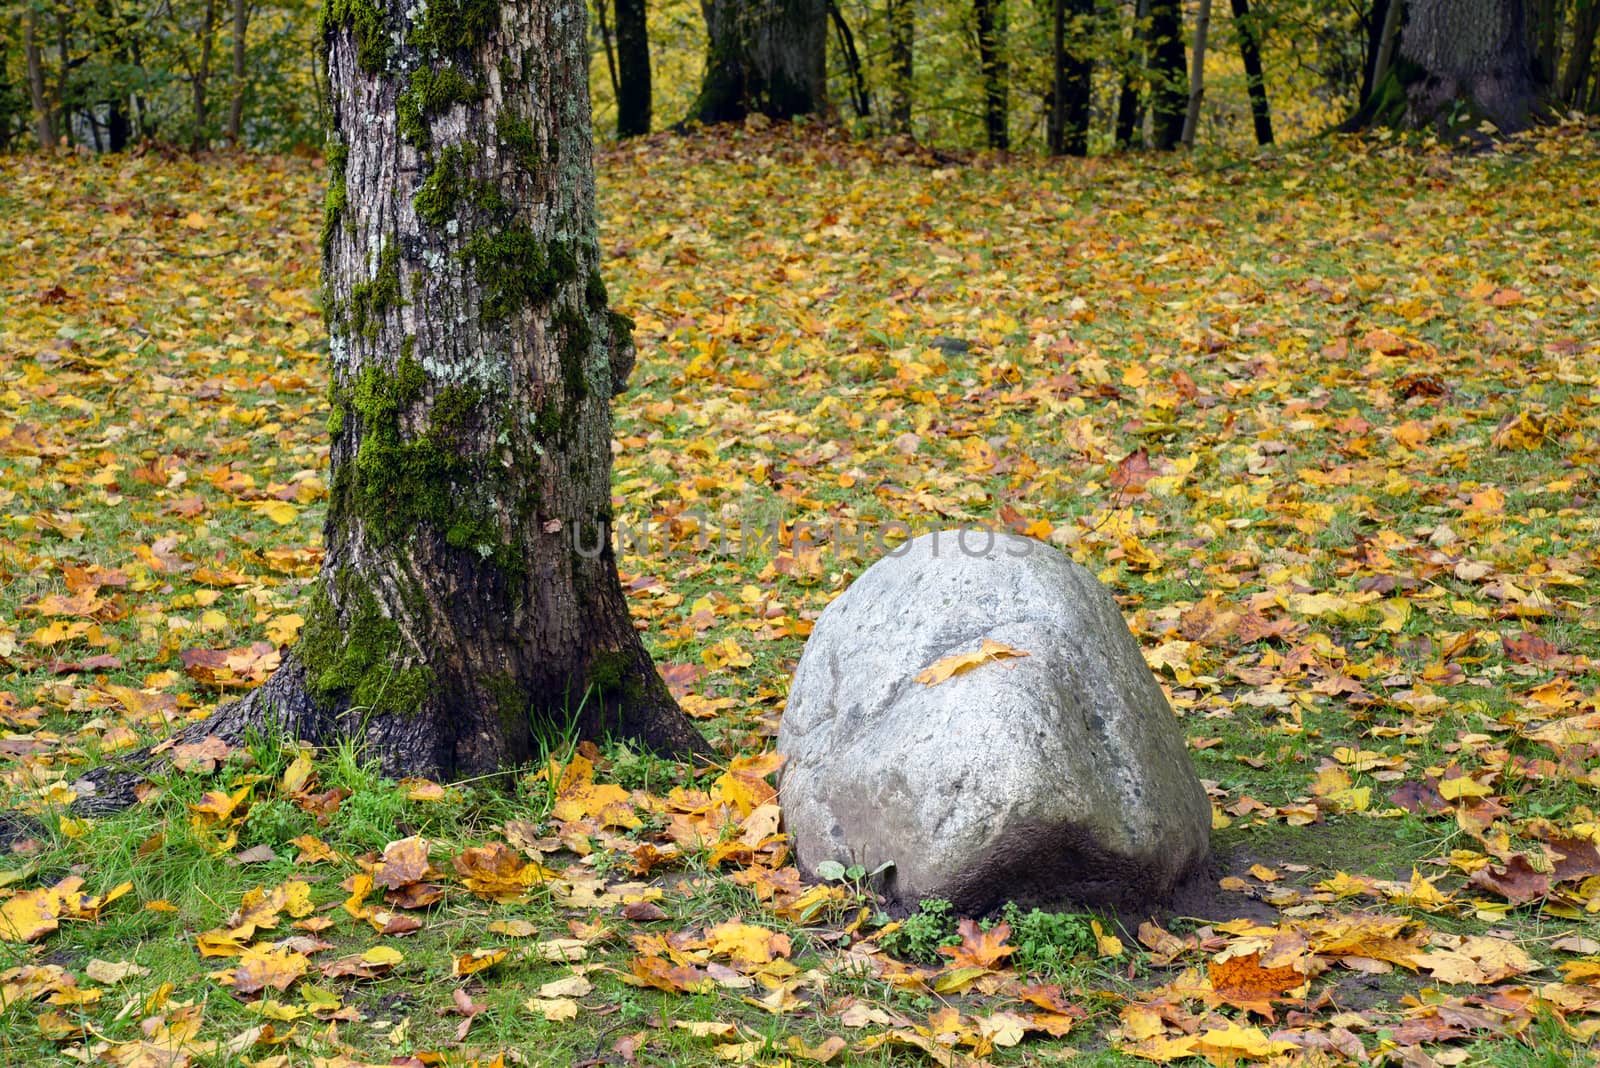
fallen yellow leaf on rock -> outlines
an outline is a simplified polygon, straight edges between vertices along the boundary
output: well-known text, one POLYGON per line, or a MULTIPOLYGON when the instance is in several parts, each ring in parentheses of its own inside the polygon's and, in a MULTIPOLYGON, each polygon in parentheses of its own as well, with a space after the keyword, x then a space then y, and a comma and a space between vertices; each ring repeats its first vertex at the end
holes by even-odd
POLYGON ((937 685, 958 674, 964 673, 992 660, 1026 657, 1031 654, 985 637, 978 651, 951 655, 939 660, 915 675, 915 681, 928 686, 937 685))

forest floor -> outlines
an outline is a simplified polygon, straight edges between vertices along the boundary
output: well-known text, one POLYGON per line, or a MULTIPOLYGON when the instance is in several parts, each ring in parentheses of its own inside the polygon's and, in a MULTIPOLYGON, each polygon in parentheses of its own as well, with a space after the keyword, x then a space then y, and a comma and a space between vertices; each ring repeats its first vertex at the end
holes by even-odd
POLYGON ((722 754, 719 767, 677 767, 614 743, 575 752, 558 737, 510 795, 486 785, 382 780, 351 750, 304 754, 275 740, 186 747, 131 811, 91 821, 70 813, 75 779, 264 679, 302 622, 326 495, 325 383, 318 292, 319 167, 298 158, 0 160, 0 739, 0 790, 14 842, 0 860, 0 1061, 9 1064, 674 1064, 1001 1065, 1162 1061, 1548 1065, 1582 1063, 1600 1022, 1600 179, 1597 131, 1565 128, 1475 154, 1375 140, 1326 142, 1253 156, 956 164, 791 130, 653 139, 599 155, 606 275, 615 304, 637 320, 641 363, 617 410, 616 499, 637 537, 620 561, 634 609, 665 675, 722 754), (1145 917, 1015 914, 987 930, 929 911, 887 928, 858 872, 811 887, 788 865, 767 776, 788 676, 819 609, 906 529, 1013 528, 1056 543, 1113 586, 1177 713, 1215 807, 1215 889, 1145 917))

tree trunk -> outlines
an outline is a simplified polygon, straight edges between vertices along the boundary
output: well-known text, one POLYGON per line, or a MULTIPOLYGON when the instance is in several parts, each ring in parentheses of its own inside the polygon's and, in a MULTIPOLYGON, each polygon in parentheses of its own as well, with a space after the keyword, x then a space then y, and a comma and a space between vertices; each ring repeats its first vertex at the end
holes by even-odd
POLYGON ((1150 7, 1149 54, 1148 68, 1152 97, 1152 146, 1160 150, 1170 150, 1179 142, 1187 109, 1188 92, 1185 68, 1186 50, 1183 39, 1183 18, 1179 0, 1152 0, 1150 7))
MULTIPOLYGON (((652 83, 646 0, 616 0, 614 9, 617 50, 617 134, 619 138, 647 135, 650 131, 652 118, 652 83)), ((605 0, 598 0, 602 7, 605 0)))
POLYGON ((708 124, 740 120, 752 112, 777 119, 822 112, 826 105, 826 0, 701 0, 707 27, 707 55, 701 91, 688 117, 708 124))
POLYGON ((1088 21, 1094 16, 1094 0, 1054 0, 1052 97, 1047 130, 1047 144, 1051 155, 1087 156, 1091 97, 1092 61, 1086 46, 1092 37, 1088 21))
POLYGON ((1460 117, 1455 105, 1464 104, 1471 113, 1489 119, 1503 132, 1519 131, 1530 123, 1537 100, 1536 85, 1527 39, 1524 0, 1414 0, 1400 47, 1401 56, 1421 69, 1421 76, 1407 84, 1407 123, 1414 127, 1442 124, 1460 117))
POLYGON ((1255 135, 1258 145, 1268 145, 1274 142, 1268 98, 1265 87, 1259 28, 1249 9, 1249 0, 1231 0, 1231 9, 1240 44, 1241 56, 1247 79, 1247 88, 1255 135))
POLYGON ((1539 85, 1548 87, 1556 85, 1559 63, 1559 50, 1561 31, 1565 21, 1566 0, 1538 0, 1529 30, 1529 43, 1535 57, 1537 80, 1539 85))
MULTIPOLYGON (((1123 69, 1119 91, 1114 130, 1114 142, 1119 147, 1126 148, 1133 144, 1135 133, 1139 131, 1142 105, 1135 64, 1131 59, 1123 69)), ((1135 11, 1135 21, 1133 29, 1133 44, 1143 42, 1148 50, 1148 34, 1144 24, 1149 15, 1149 0, 1138 0, 1135 11)))
POLYGON ((1188 98, 1181 140, 1186 147, 1193 147, 1204 96, 1204 68, 1212 5, 1210 0, 1199 0, 1199 4, 1193 45, 1188 98))
POLYGON ((240 139, 246 87, 246 44, 249 14, 248 0, 233 0, 232 49, 232 71, 231 100, 227 134, 230 144, 236 147, 240 139))
POLYGON ((827 0, 828 14, 836 30, 840 50, 844 60, 849 81, 852 106, 858 117, 865 118, 871 114, 870 94, 865 78, 864 67, 855 43, 854 36, 836 0, 827 0))
POLYGON ((1375 70, 1379 53, 1381 49, 1385 22, 1389 15, 1390 7, 1399 5, 1404 0, 1396 0, 1393 6, 1389 0, 1373 0, 1371 6, 1363 16, 1361 22, 1366 35, 1363 75, 1359 96, 1360 101, 1364 103, 1371 97, 1376 85, 1375 70))
POLYGON ((1569 106, 1580 108, 1583 104, 1584 88, 1589 76, 1596 38, 1600 33, 1600 0, 1579 0, 1579 5, 1575 13, 1573 47, 1562 75, 1557 92, 1558 99, 1569 106))
POLYGON ((52 150, 56 144, 53 116, 46 94, 42 55, 37 36, 36 15, 32 6, 24 8, 24 47, 30 102, 34 115, 34 133, 39 146, 44 151, 52 150))
POLYGON ((896 134, 910 134, 912 113, 915 22, 914 0, 888 0, 888 30, 889 34, 888 59, 890 94, 889 117, 890 129, 896 134))
POLYGON ((1389 72, 1398 40, 1400 20, 1403 4, 1402 0, 1394 0, 1386 6, 1384 18, 1380 30, 1379 45, 1372 68, 1372 79, 1374 87, 1380 85, 1389 72))
POLYGON ((984 103, 984 120, 987 143, 991 149, 1004 150, 1009 149, 1008 73, 1004 50, 1004 0, 974 0, 975 25, 984 103))
POLYGON ((191 150, 197 152, 204 147, 207 140, 206 129, 209 119, 207 93, 217 14, 217 0, 207 0, 202 27, 200 62, 191 79, 193 103, 194 127, 191 138, 191 150))
POLYGON ((590 738, 611 731, 672 754, 707 750, 657 674, 629 616, 610 540, 611 395, 621 389, 632 363, 631 321, 608 310, 595 222, 583 0, 505 0, 497 5, 419 5, 391 0, 373 22, 358 5, 324 17, 332 125, 323 269, 330 344, 331 492, 324 532, 326 560, 310 598, 300 644, 266 685, 189 731, 237 737, 253 724, 274 723, 313 743, 352 737, 388 771, 444 778, 484 775, 537 754, 536 740, 574 727, 590 738))

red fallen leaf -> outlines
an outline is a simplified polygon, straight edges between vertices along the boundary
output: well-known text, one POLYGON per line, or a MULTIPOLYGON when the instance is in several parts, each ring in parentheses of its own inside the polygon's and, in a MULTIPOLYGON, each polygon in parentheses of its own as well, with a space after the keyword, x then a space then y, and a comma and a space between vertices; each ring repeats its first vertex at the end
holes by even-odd
POLYGON ((647 956, 636 956, 629 962, 629 971, 625 977, 634 985, 654 988, 673 993, 697 992, 714 986, 714 980, 701 969, 690 966, 674 966, 661 957, 647 956))
POLYGON ((666 682, 674 697, 681 700, 691 692, 693 684, 704 675, 705 669, 702 665, 689 663, 658 664, 658 671, 666 682))
POLYGON ((1132 494, 1142 492, 1147 482, 1158 473, 1149 461, 1147 451, 1143 448, 1139 448, 1119 461, 1109 479, 1110 484, 1119 491, 1132 494))
POLYGON ((1451 392, 1450 388, 1438 374, 1422 372, 1404 375, 1395 382, 1394 389, 1406 398, 1444 396, 1451 392))
POLYGON ((1510 659, 1517 663, 1544 666, 1560 666, 1571 659, 1564 655, 1554 643, 1526 631, 1514 637, 1503 635, 1501 639, 1503 650, 1510 659))
POLYGON ((1004 945, 1011 932, 1010 924, 1003 922, 996 924, 987 931, 982 930, 974 920, 963 918, 958 925, 958 933, 961 938, 961 945, 953 947, 940 947, 939 952, 951 959, 950 967, 970 967, 992 968, 1005 966, 1000 962, 1017 951, 1017 947, 1004 945))
POLYGON ((391 842, 385 848, 382 859, 374 868, 372 874, 374 883, 392 891, 420 881, 430 874, 427 840, 417 836, 407 838, 391 842))
POLYGON ((111 654, 100 654, 77 661, 56 660, 51 663, 50 670, 53 674, 61 675, 95 671, 109 671, 121 669, 123 664, 119 657, 111 654))
POLYGON ((1550 878, 1534 869, 1525 855, 1519 853, 1513 855, 1504 866, 1492 865, 1484 867, 1473 873, 1469 880, 1469 885, 1496 893, 1514 904, 1522 904, 1545 897, 1550 892, 1550 878))
POLYGON ((62 285, 58 284, 40 294, 39 302, 46 305, 57 305, 63 303, 69 295, 62 285))
POLYGON ((385 891, 384 901, 398 908, 409 909, 422 909, 437 903, 444 896, 445 888, 436 884, 420 882, 408 884, 396 890, 385 891))
POLYGON ((1545 844, 1561 857, 1553 862, 1552 883, 1562 883, 1580 880, 1600 873, 1600 851, 1593 842, 1581 838, 1551 837, 1545 844))
POLYGON ((622 910, 622 915, 625 919, 643 922, 664 920, 668 918, 668 914, 652 901, 637 901, 627 904, 622 910))
POLYGON ((1407 780, 1391 793, 1390 798, 1392 803, 1412 813, 1425 813, 1435 815, 1448 811, 1451 807, 1438 791, 1436 778, 1428 775, 1423 781, 1407 780))

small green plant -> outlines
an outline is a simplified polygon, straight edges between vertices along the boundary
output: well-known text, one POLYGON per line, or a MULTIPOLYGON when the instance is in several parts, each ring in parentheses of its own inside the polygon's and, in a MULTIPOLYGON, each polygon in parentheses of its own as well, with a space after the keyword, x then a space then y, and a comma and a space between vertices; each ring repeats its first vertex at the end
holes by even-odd
POLYGON ((902 958, 922 963, 933 964, 940 963, 944 959, 939 952, 940 947, 960 945, 960 939, 956 932, 956 920, 951 902, 945 899, 931 898, 919 903, 917 910, 900 922, 899 926, 886 933, 879 941, 883 949, 902 958))
POLYGON ((1088 917, 1071 913, 1044 912, 1036 907, 1025 913, 1013 903, 1008 903, 1001 912, 1001 919, 1010 925, 1011 932, 1008 942, 1018 949, 1010 961, 1020 972, 1058 973, 1072 963, 1075 959, 1093 954, 1095 947, 1094 935, 1088 917))
POLYGON ((243 838, 247 843, 279 846, 309 831, 312 825, 311 818, 292 803, 286 800, 275 798, 257 802, 252 805, 244 821, 243 838))

